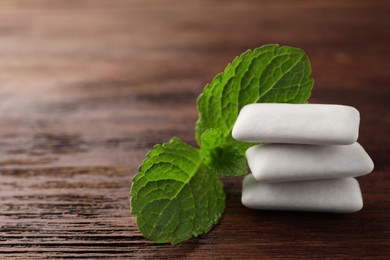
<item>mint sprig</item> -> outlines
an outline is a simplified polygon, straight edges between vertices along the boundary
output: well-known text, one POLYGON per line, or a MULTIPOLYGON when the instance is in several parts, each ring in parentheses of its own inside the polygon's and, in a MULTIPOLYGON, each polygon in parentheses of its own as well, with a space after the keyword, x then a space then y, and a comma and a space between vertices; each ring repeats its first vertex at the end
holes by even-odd
POLYGON ((175 138, 169 142, 162 145, 157 145, 147 155, 133 181, 131 189, 131 211, 137 218, 138 227, 145 237, 157 243, 165 243, 169 242, 175 244, 207 232, 218 222, 222 215, 225 207, 225 194, 218 176, 238 176, 246 174, 248 170, 244 151, 252 145, 238 142, 231 137, 232 129, 241 107, 251 103, 306 103, 310 95, 314 80, 310 76, 311 70, 308 58, 302 50, 290 47, 283 47, 273 44, 248 51, 238 57, 219 74, 206 86, 197 103, 199 114, 199 118, 196 124, 196 139, 201 150, 192 147, 175 138))

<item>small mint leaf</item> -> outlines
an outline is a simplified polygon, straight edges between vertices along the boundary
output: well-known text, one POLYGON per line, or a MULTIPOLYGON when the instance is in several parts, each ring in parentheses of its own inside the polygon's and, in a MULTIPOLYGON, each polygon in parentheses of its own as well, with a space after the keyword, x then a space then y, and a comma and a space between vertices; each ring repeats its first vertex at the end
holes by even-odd
POLYGON ((201 148, 200 152, 203 162, 207 165, 212 165, 214 155, 213 153, 216 148, 221 148, 224 143, 224 138, 220 129, 216 128, 211 128, 206 130, 203 134, 201 138, 201 143, 200 145, 202 149, 201 148))
POLYGON ((153 150, 148 153, 137 174, 134 178, 131 190, 131 211, 137 218, 137 225, 145 237, 157 243, 170 243, 175 244, 208 231, 219 221, 223 213, 225 205, 225 195, 222 184, 217 176, 210 173, 202 161, 198 150, 174 138, 169 142, 162 145, 156 145, 153 150))
POLYGON ((203 162, 209 167, 210 171, 220 176, 227 176, 231 177, 235 176, 239 176, 247 174, 247 161, 241 149, 240 151, 240 146, 236 146, 225 144, 225 140, 220 129, 212 128, 205 131, 201 138, 201 151, 200 151, 203 162))

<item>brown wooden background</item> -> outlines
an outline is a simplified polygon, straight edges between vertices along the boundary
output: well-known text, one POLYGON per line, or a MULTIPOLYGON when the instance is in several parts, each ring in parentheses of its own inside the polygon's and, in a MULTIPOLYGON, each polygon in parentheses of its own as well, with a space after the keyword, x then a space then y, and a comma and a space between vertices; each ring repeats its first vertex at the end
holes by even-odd
POLYGON ((167 258, 181 257, 200 258, 355 258, 390 259, 390 140, 389 136, 390 68, 390 1, 287 1, 235 1, 225 0, 181 1, 177 0, 119 1, 56 1, 2 0, 0 4, 0 259, 30 258, 167 258), (174 135, 194 145, 194 124, 197 117, 195 102, 204 85, 230 61, 248 48, 255 48, 266 43, 276 43, 304 48, 310 58, 316 85, 310 102, 354 105, 361 113, 360 142, 372 157, 377 167, 371 175, 359 178, 365 202, 362 212, 349 215, 256 211, 244 208, 240 202, 241 179, 224 179, 228 206, 222 221, 209 233, 176 246, 151 244, 137 230, 134 219, 129 213, 128 193, 132 177, 147 151, 156 143, 166 142, 174 135))

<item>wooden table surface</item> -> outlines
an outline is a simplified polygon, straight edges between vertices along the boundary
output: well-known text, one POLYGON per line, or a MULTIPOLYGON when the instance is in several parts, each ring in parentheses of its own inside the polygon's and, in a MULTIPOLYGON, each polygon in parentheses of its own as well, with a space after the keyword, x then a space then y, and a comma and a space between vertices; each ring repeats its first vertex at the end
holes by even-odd
POLYGON ((223 0, 181 1, 177 0, 121 1, 54 1, 2 0, 0 4, 0 259, 65 258, 193 258, 355 258, 390 259, 390 115, 390 1, 321 1, 237 1, 223 0), (375 162, 375 171, 370 175, 359 178, 364 199, 363 211, 348 215, 261 211, 247 209, 240 204, 242 178, 224 179, 227 202, 224 218, 211 232, 178 245, 158 245, 145 240, 139 232, 129 211, 129 189, 131 181, 146 153, 156 143, 163 143, 175 136, 195 146, 194 125, 197 118, 196 99, 203 87, 235 57, 247 49, 257 47, 267 43, 296 46, 305 50, 311 60, 315 85, 310 102, 315 103, 335 103, 355 106, 361 113, 360 142, 375 162))

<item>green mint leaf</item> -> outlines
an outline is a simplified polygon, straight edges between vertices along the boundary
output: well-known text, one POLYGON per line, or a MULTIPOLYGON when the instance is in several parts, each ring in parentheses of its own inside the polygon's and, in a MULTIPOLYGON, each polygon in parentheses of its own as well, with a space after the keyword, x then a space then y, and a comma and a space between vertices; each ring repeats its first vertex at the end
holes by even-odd
POLYGON ((222 184, 217 176, 208 172, 208 168, 203 163, 198 150, 174 138, 169 142, 162 145, 157 145, 148 153, 137 174, 134 178, 131 190, 131 211, 137 218, 137 225, 145 237, 158 243, 165 243, 169 242, 175 244, 208 231, 219 221, 223 213, 225 205, 225 195, 222 184))
POLYGON ((242 150, 240 146, 236 146, 230 145, 225 143, 224 137, 220 129, 212 128, 205 131, 201 138, 201 146, 202 148, 200 152, 203 162, 208 166, 210 171, 220 176, 222 175, 231 177, 232 176, 238 176, 246 174, 247 168, 247 162, 244 154, 245 148, 242 150))
POLYGON ((227 66, 223 73, 218 74, 205 88, 203 92, 199 97, 197 102, 199 117, 196 126, 196 139, 201 148, 202 157, 211 168, 217 167, 216 171, 225 176, 239 176, 247 173, 247 166, 243 167, 242 165, 234 170, 228 170, 229 161, 234 157, 239 158, 243 157, 246 146, 232 139, 231 131, 240 110, 244 106, 251 103, 306 103, 310 95, 314 80, 310 76, 311 70, 309 61, 305 53, 300 49, 272 44, 263 46, 252 51, 248 50, 227 66), (218 129, 220 136, 218 142, 211 143, 205 132, 209 129, 218 129), (238 149, 240 154, 235 156, 231 154, 238 149), (225 155, 218 157, 214 154, 225 155))

